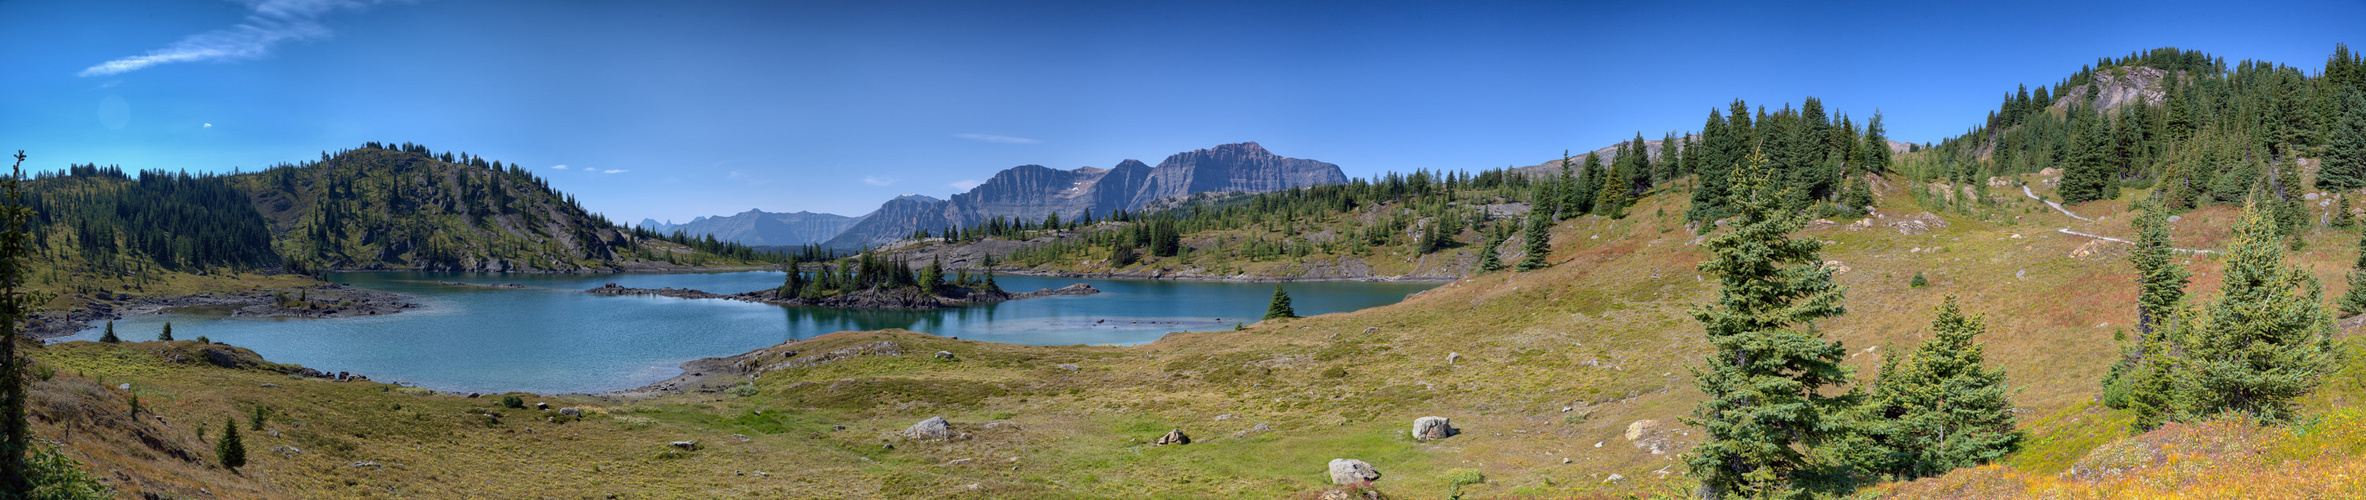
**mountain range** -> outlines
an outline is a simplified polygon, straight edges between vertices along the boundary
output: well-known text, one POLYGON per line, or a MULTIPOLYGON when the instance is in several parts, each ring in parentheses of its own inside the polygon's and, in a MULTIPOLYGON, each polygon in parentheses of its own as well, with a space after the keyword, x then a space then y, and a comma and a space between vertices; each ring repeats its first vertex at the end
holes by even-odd
POLYGON ((869 214, 856 217, 806 212, 782 214, 753 210, 730 216, 701 217, 680 225, 645 219, 639 227, 669 234, 678 230, 693 236, 714 235, 717 239, 751 245, 800 245, 818 243, 834 249, 858 249, 898 240, 924 230, 934 233, 952 227, 968 227, 998 218, 1035 221, 1056 214, 1065 220, 1091 214, 1103 216, 1119 210, 1139 210, 1157 200, 1208 192, 1255 193, 1348 182, 1339 166, 1320 161, 1279 156, 1252 142, 1242 142, 1170 155, 1155 167, 1129 158, 1109 168, 1083 167, 1064 171, 1039 165, 1022 165, 1001 171, 982 184, 947 199, 911 194, 891 199, 869 214))
POLYGON ((824 242, 869 216, 850 217, 841 215, 803 211, 787 213, 765 212, 756 208, 733 215, 699 217, 687 223, 676 224, 644 219, 637 227, 667 234, 679 231, 691 236, 713 236, 720 240, 731 241, 752 246, 799 246, 824 242))

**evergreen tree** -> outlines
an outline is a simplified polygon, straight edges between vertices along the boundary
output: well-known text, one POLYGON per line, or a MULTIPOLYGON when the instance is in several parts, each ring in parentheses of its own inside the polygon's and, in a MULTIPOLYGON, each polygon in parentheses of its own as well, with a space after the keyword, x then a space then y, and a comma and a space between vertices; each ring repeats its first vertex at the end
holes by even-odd
POLYGON ((2137 307, 2139 339, 2150 337, 2161 325, 2183 308, 2184 288, 2191 274, 2175 261, 2168 219, 2168 209, 2156 199, 2148 198, 2139 208, 2137 216, 2132 222, 2138 234, 2129 258, 2137 271, 2140 291, 2137 307))
POLYGON ((1822 267, 1819 240, 1790 236, 1805 225, 1805 213, 1781 210, 1763 155, 1753 153, 1735 178, 1730 196, 1736 216, 1728 231, 1710 238, 1704 245, 1710 256, 1699 269, 1720 279, 1720 294, 1714 302, 1692 312, 1705 328, 1712 352, 1694 375, 1706 398, 1685 422, 1703 428, 1703 440, 1685 460, 1707 497, 1780 498, 1806 496, 1812 492, 1837 493, 1848 488, 1846 463, 1828 456, 1824 446, 1848 435, 1839 418, 1854 406, 1853 395, 1831 395, 1826 388, 1847 383, 1848 373, 1839 363, 1847 354, 1840 343, 1826 341, 1813 331, 1813 322, 1842 315, 1844 289, 1833 282, 1830 270, 1822 267))
POLYGON ((1523 259, 1514 267, 1518 271, 1529 271, 1549 266, 1550 238, 1549 231, 1550 225, 1549 218, 1532 215, 1527 219, 1523 232, 1523 259))
POLYGON ((1589 213, 1603 213, 1603 208, 1598 202, 1600 189, 1607 184, 1608 173, 1597 154, 1590 152, 1585 156, 1575 184, 1565 192, 1568 201, 1564 205, 1564 209, 1555 220, 1565 219, 1589 213))
POLYGON ((2322 189, 2337 191, 2346 194, 2366 186, 2366 92, 2355 90, 2341 91, 2346 95, 2339 120, 2332 124, 2327 147, 2321 161, 2322 166, 2317 175, 2317 185, 2322 189))
POLYGON ((1858 424, 1868 448, 1862 468, 1896 481, 1937 476, 1951 470, 1989 463, 2019 449, 2025 436, 2015 428, 2004 370, 1984 366, 1984 345, 1975 340, 1986 328, 1982 316, 1964 317, 1952 295, 1940 306, 1932 326, 1933 336, 1899 362, 1899 356, 1886 357, 1858 424))
POLYGON ((1504 242, 1504 238, 1490 236, 1485 246, 1480 252, 1480 260, 1477 266, 1481 272, 1490 272, 1500 270, 1505 267, 1498 256, 1500 245, 1504 242))
POLYGON ((2081 108, 2081 117, 2074 126, 2070 149, 2071 159, 2061 179, 2058 192, 2064 204, 2074 204, 2103 199, 2110 182, 2106 157, 2105 133, 2092 115, 2081 108))
POLYGON ((115 333, 112 321, 108 321, 105 325, 103 333, 99 340, 104 343, 117 343, 121 342, 120 338, 115 333))
POLYGON ((235 471, 246 464, 246 450, 241 440, 235 420, 226 418, 223 434, 217 443, 215 448, 220 464, 226 468, 235 471))
POLYGON ((932 258, 932 262, 919 273, 918 280, 919 285, 923 292, 932 295, 942 294, 946 286, 944 270, 941 261, 941 257, 932 258))
POLYGON ((1268 309, 1262 319, 1270 320, 1280 318, 1298 318, 1292 306, 1292 300, 1284 291, 1281 285, 1277 284, 1268 309))
POLYGON ((2359 256, 2347 278, 2349 288, 2338 301, 2340 317, 2346 317, 2355 316, 2366 312, 2366 231, 2362 231, 2359 243, 2359 256))
POLYGON ((158 339, 160 341, 171 341, 175 340, 172 334, 172 327, 170 322, 166 322, 163 327, 158 339))
POLYGON ((2234 229, 2234 239, 2223 274, 2221 295, 2181 339, 2182 360, 2175 376, 2179 417, 2193 420, 2223 413, 2240 413, 2266 422, 2281 423, 2296 417, 2293 400, 2312 391, 2332 368, 2338 354, 2330 343, 2334 324, 2322 305, 2319 283, 2306 269, 2287 266, 2266 208, 2254 199, 2234 229))
POLYGON ((1865 169, 1874 172, 1887 172, 1890 167, 1890 147, 1881 123, 1882 115, 1877 111, 1865 127, 1865 136, 1862 146, 1864 150, 1862 158, 1865 163, 1865 169))
POLYGON ((27 201, 21 164, 26 157, 20 150, 8 176, 0 179, 0 496, 26 496, 32 492, 32 471, 27 468, 26 458, 32 449, 27 417, 27 385, 30 378, 26 375, 24 361, 17 350, 23 342, 23 322, 33 308, 50 300, 49 294, 29 289, 29 264, 33 250, 30 224, 35 211, 27 201))

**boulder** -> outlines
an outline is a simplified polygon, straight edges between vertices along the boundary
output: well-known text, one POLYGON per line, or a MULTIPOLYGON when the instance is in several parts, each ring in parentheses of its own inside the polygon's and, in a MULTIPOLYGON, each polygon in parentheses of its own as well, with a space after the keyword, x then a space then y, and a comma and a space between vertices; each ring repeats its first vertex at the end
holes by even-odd
POLYGON ((1171 431, 1157 440, 1155 444, 1160 446, 1172 444, 1179 445, 1189 444, 1192 440, 1178 428, 1171 431))
POLYGON ((558 411, 559 414, 572 417, 581 417, 582 413, 580 409, 571 407, 567 407, 565 408, 560 408, 558 411))
POLYGON ((914 439, 948 439, 951 434, 949 423, 942 417, 931 417, 910 427, 903 432, 904 437, 914 439))
POLYGON ((549 405, 545 402, 536 402, 535 406, 537 410, 550 410, 549 405))
POLYGON ((1429 416, 1416 419, 1413 426, 1413 436, 1418 440, 1426 441, 1446 438, 1458 434, 1457 430, 1453 429, 1448 418, 1444 417, 1429 416))
POLYGON ((1353 484, 1363 482, 1375 481, 1381 477, 1380 473, 1368 463, 1354 459, 1334 459, 1328 463, 1330 476, 1334 484, 1353 484))
POLYGON ((698 441, 692 440, 688 440, 684 441, 674 441, 669 443, 669 446, 679 449, 689 451, 693 451, 699 448, 698 441))
POLYGON ((933 355, 935 359, 948 360, 955 360, 955 355, 948 351, 939 351, 933 355))

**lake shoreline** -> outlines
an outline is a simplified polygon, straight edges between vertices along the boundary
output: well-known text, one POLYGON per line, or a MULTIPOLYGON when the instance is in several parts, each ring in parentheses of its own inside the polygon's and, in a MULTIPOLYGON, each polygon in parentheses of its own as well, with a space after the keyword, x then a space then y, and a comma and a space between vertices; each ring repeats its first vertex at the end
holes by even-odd
POLYGON ((1305 278, 1258 276, 1209 276, 1185 274, 1139 274, 1130 272, 1124 273, 1085 273, 1061 271, 1041 271, 1021 269, 997 269, 992 271, 1000 275, 1076 279, 1208 282, 1235 283, 1448 283, 1466 278, 1459 276, 1379 276, 1356 278, 1305 278))
POLYGON ((161 313, 171 309, 190 307, 232 307, 231 316, 265 318, 341 318, 386 315, 422 307, 405 295, 335 283, 293 288, 179 295, 126 297, 102 294, 82 309, 71 311, 37 311, 29 316, 25 332, 27 336, 39 341, 70 336, 104 322, 119 320, 132 315, 161 313))

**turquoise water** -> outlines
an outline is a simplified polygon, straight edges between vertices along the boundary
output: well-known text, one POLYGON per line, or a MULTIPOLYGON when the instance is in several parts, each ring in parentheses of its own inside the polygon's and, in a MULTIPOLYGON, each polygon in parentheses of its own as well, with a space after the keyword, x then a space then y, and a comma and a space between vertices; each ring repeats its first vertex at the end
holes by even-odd
MULTIPOLYGON (((392 315, 333 319, 258 319, 178 312, 132 316, 115 322, 118 335, 128 340, 152 340, 165 321, 172 321, 177 339, 203 337, 257 351, 269 360, 299 364, 328 372, 349 371, 383 382, 398 382, 451 391, 565 393, 631 389, 680 374, 679 362, 728 355, 838 331, 898 328, 963 339, 1034 345, 1136 344, 1154 341, 1168 332, 1221 330, 1263 315, 1273 284, 1001 277, 997 281, 1008 290, 1025 291, 1088 282, 1103 294, 1047 297, 944 310, 886 310, 786 307, 732 301, 591 295, 581 291, 611 282, 638 288, 676 287, 730 294, 780 285, 782 272, 737 272, 733 273, 580 275, 495 275, 443 273, 353 273, 330 275, 330 281, 406 295, 423 307, 392 315), (439 281, 524 284, 526 289, 497 289, 443 285, 439 281)), ((1393 303, 1436 284, 1319 282, 1285 284, 1300 315, 1350 311, 1393 303)), ((96 340, 97 328, 60 340, 96 340)))

